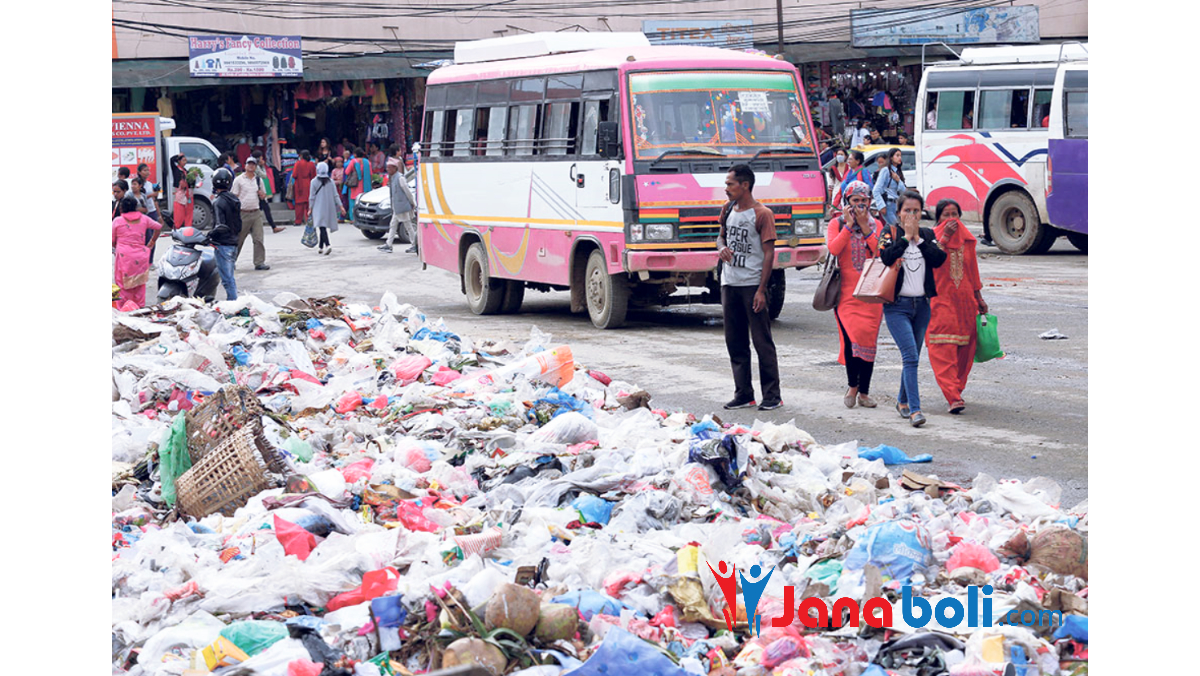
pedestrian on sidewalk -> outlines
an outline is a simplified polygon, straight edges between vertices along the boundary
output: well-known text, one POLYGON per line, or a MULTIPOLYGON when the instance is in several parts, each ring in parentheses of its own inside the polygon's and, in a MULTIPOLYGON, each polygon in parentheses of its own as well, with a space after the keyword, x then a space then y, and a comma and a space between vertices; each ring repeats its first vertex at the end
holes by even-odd
POLYGON ((115 219, 120 215, 120 206, 121 200, 125 197, 129 190, 128 182, 122 179, 118 179, 112 183, 112 192, 113 196, 112 209, 112 218, 115 219))
POLYGON ((343 190, 344 176, 344 161, 342 157, 338 156, 334 156, 330 168, 330 177, 333 182, 337 192, 339 203, 341 203, 344 211, 348 210, 348 202, 345 191, 343 190))
POLYGON ((268 185, 268 175, 263 162, 263 152, 260 150, 254 150, 251 155, 257 162, 257 169, 256 174, 259 181, 262 194, 260 198, 259 207, 264 216, 267 223, 275 234, 281 232, 285 229, 276 225, 269 204, 266 200, 266 190, 268 185))
POLYGON ((140 308, 145 306, 145 288, 149 275, 149 247, 145 245, 147 232, 156 232, 161 228, 160 224, 152 220, 140 211, 138 201, 134 196, 125 195, 119 203, 120 215, 112 220, 112 246, 115 257, 114 266, 114 281, 119 289, 119 298, 120 302, 131 301, 140 308))
POLYGON ((292 172, 295 213, 294 224, 299 225, 306 222, 309 205, 309 190, 312 179, 316 177, 316 165, 312 162, 310 152, 306 150, 301 150, 299 159, 294 167, 292 172))
POLYGON ((194 203, 193 189, 187 181, 187 156, 181 153, 171 158, 172 185, 174 192, 173 219, 172 228, 190 227, 193 223, 194 203))
POLYGON ((843 213, 829 224, 826 235, 828 252, 840 271, 840 295, 834 314, 840 337, 838 361, 845 366, 848 386, 843 401, 846 407, 853 408, 857 405, 874 409, 878 405, 869 396, 879 330, 882 322, 883 310, 881 304, 867 303, 853 297, 853 293, 866 262, 879 254, 879 241, 883 225, 871 217, 868 210, 871 202, 871 188, 863 181, 853 181, 846 188, 843 213))
POLYGON ((918 384, 918 369, 920 353, 931 318, 930 301, 938 295, 933 270, 943 265, 947 258, 946 253, 939 247, 933 230, 919 226, 924 203, 920 194, 913 191, 905 191, 898 197, 899 226, 885 225, 893 240, 884 246, 880 256, 884 265, 889 266, 901 261, 896 281, 894 302, 884 304, 884 319, 902 357, 902 376, 897 401, 897 411, 915 427, 919 427, 927 421, 922 413, 918 384))
POLYGON ((937 295, 931 299, 931 317, 927 335, 928 354, 937 382, 948 402, 948 412, 959 415, 965 408, 962 394, 972 367, 977 344, 976 316, 988 313, 988 306, 981 294, 982 285, 976 255, 977 240, 960 221, 961 209, 955 200, 943 199, 936 205, 934 234, 949 262, 933 270, 937 295))
POLYGON ((354 222, 355 210, 357 201, 365 191, 370 189, 370 169, 361 147, 356 147, 352 149, 349 162, 345 165, 343 177, 343 191, 348 197, 348 217, 350 222, 354 222))
POLYGON ((735 387, 734 398, 723 407, 727 409, 747 408, 756 404, 752 382, 750 345, 752 341, 758 358, 763 401, 757 410, 764 411, 778 409, 782 404, 776 349, 771 332, 767 291, 774 264, 775 219, 773 212, 752 196, 755 174, 747 164, 738 164, 731 168, 725 180, 726 194, 730 201, 723 210, 717 246, 721 263, 721 288, 725 338, 733 372, 735 387))
POLYGON ((322 162, 316 165, 316 178, 311 182, 309 199, 312 215, 313 225, 319 229, 319 243, 318 254, 330 255, 332 248, 327 232, 338 231, 338 220, 339 213, 345 214, 336 190, 336 186, 330 177, 330 171, 327 163, 322 162))
POLYGON ((149 165, 145 163, 140 163, 137 168, 137 175, 142 180, 144 197, 144 203, 147 209, 146 213, 151 219, 161 223, 157 202, 160 196, 160 186, 150 181, 150 170, 149 165))
POLYGON ((393 251, 393 244, 398 235, 399 228, 403 227, 410 243, 410 247, 405 253, 413 253, 417 251, 416 229, 414 225, 414 213, 415 203, 406 181, 402 170, 403 160, 396 157, 389 157, 386 166, 392 211, 387 242, 378 250, 390 253, 393 251))
POLYGON ((264 202, 265 192, 261 187, 257 173, 257 159, 250 155, 245 162, 245 171, 234 179, 231 190, 238 199, 240 205, 242 226, 235 253, 235 261, 239 256, 248 235, 253 241, 253 262, 256 270, 269 270, 270 266, 266 264, 266 257, 263 233, 264 216, 261 206, 264 202))
POLYGON ((240 201, 230 190, 234 181, 233 173, 221 166, 213 175, 214 203, 214 227, 210 235, 210 240, 214 246, 217 268, 228 300, 237 300, 237 289, 235 277, 235 266, 237 251, 241 240, 242 222, 240 201))

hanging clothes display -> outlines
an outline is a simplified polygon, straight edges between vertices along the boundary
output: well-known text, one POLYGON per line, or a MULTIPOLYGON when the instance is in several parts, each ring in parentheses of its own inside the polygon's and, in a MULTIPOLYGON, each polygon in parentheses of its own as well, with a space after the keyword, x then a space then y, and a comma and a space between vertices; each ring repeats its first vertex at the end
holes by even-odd
POLYGON ((371 112, 387 112, 389 109, 389 103, 385 83, 381 82, 375 86, 371 104, 371 112))

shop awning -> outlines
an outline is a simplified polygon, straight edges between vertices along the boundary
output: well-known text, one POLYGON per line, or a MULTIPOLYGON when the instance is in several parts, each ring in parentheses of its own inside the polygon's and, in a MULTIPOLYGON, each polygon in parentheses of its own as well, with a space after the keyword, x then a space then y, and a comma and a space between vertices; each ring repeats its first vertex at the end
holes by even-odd
MULTIPOLYGON (((920 64, 922 47, 855 48, 849 43, 806 43, 786 46, 789 61, 800 64, 847 61, 859 59, 890 58, 902 57, 915 58, 915 63, 920 64)), ((926 58, 930 61, 938 61, 953 57, 944 48, 931 46, 926 49, 926 58)))
POLYGON ((189 74, 189 63, 187 59, 124 59, 112 61, 112 88, 157 87, 187 87, 276 84, 304 81, 328 81, 427 77, 431 70, 414 68, 410 65, 446 57, 446 55, 424 53, 407 57, 399 55, 378 55, 318 58, 310 57, 305 60, 303 80, 292 78, 192 78, 189 74))

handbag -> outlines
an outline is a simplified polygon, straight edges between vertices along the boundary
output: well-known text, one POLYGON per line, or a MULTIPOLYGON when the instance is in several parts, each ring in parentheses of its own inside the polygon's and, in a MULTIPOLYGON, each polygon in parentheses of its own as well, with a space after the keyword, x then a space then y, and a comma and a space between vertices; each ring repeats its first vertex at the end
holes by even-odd
POLYGON ((881 258, 870 258, 865 264, 853 294, 855 299, 868 303, 894 303, 899 267, 902 261, 898 260, 891 266, 885 265, 881 258))
POLYGON ((815 310, 826 311, 834 309, 840 300, 841 280, 840 267, 836 256, 827 255, 825 266, 821 279, 812 299, 812 305, 815 310))
POLYGON ((344 185, 351 188, 357 187, 359 183, 358 168, 358 163, 361 160, 355 159, 353 163, 353 170, 346 175, 344 179, 344 185))
POLYGON ((316 246, 318 239, 317 231, 310 218, 306 222, 304 231, 300 242, 305 246, 309 248, 316 246))
POLYGON ((998 335, 997 318, 991 314, 977 315, 976 327, 977 335, 977 346, 974 358, 974 363, 982 363, 997 358, 1003 358, 1005 354, 1000 346, 998 335))
POLYGON ((288 181, 288 183, 285 195, 285 200, 290 201, 294 201, 294 194, 295 182, 294 178, 288 181))

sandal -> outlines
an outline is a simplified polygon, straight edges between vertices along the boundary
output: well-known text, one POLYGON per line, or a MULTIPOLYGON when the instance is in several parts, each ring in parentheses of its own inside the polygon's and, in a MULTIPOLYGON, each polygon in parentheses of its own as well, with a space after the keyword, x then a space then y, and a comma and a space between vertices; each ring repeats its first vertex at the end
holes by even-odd
POLYGON ((948 410, 950 414, 959 415, 965 408, 965 404, 961 399, 950 404, 948 410))

